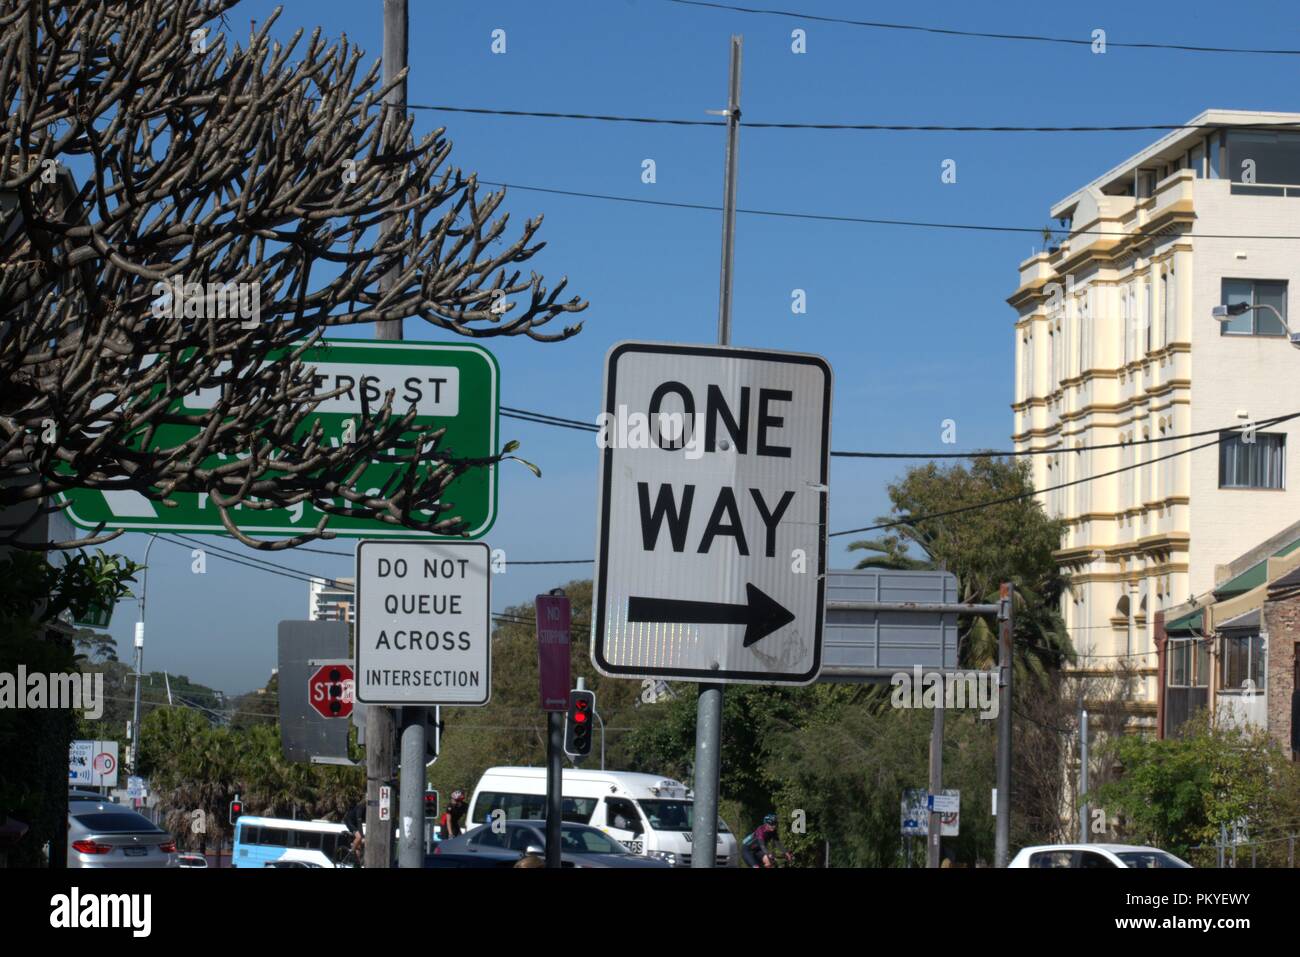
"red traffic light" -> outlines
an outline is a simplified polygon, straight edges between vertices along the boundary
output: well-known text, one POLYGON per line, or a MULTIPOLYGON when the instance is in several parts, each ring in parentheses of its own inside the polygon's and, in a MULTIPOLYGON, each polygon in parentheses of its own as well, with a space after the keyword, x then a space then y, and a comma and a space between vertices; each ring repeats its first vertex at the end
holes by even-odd
POLYGON ((590 691, 574 689, 569 693, 569 704, 565 728, 564 751, 572 756, 582 756, 591 752, 591 723, 595 710, 594 694, 590 691))

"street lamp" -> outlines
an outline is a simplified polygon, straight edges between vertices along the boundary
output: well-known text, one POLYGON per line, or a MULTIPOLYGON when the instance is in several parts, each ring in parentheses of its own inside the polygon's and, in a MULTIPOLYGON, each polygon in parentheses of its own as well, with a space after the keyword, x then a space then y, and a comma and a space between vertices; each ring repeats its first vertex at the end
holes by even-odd
POLYGON ((1260 309, 1268 309, 1273 313, 1286 331, 1290 342, 1294 346, 1300 349, 1300 332, 1292 332, 1286 320, 1275 306, 1265 303, 1253 305, 1245 302, 1215 305, 1212 309, 1212 317, 1222 323, 1230 322, 1232 318, 1242 315, 1248 311, 1260 309))

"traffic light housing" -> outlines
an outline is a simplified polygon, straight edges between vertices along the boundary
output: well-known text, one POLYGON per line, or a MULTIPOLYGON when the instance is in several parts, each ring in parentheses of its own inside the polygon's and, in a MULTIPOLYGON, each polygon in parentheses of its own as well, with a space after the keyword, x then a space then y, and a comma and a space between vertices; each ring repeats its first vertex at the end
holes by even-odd
POLYGON ((565 728, 564 751, 571 756, 584 756, 590 753, 592 745, 592 728, 595 718, 595 697, 593 692, 585 690, 572 690, 569 694, 565 728))
POLYGON ((436 823, 438 817, 439 803, 439 791, 430 789, 424 793, 424 808, 425 820, 436 823))
POLYGON ((237 794, 230 802, 229 809, 229 824, 234 825, 239 817, 243 814, 243 806, 242 801, 237 794))

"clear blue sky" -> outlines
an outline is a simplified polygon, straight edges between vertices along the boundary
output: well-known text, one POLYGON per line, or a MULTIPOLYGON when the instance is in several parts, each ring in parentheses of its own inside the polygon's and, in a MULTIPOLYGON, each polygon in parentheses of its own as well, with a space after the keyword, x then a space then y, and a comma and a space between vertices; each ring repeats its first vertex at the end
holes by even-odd
MULTIPOLYGON (((410 103, 691 118, 725 106, 729 36, 745 36, 742 112, 748 121, 1049 125, 1177 123, 1207 108, 1295 110, 1299 57, 1133 50, 937 36, 702 9, 656 0, 577 0, 566 2, 411 0, 410 103), (792 54, 790 33, 807 30, 807 53, 792 54), (493 29, 506 30, 507 53, 489 49, 493 29)), ((733 343, 823 354, 835 368, 833 448, 890 450, 939 449, 941 421, 955 419, 959 450, 1008 445, 1013 380, 1012 312, 1003 299, 1016 287, 1016 267, 1038 241, 1034 236, 741 217, 737 225, 733 343), (791 314, 791 293, 807 290, 807 314, 791 314)), ((740 135, 740 207, 931 221, 1043 226, 1052 203, 1158 137, 1161 133, 881 133, 749 129, 740 135), (945 159, 957 161, 957 183, 940 182, 945 159)), ((515 221, 544 212, 546 249, 529 265, 591 301, 583 333, 567 343, 487 340, 501 363, 503 404, 591 421, 598 410, 603 354, 623 338, 710 343, 716 334, 721 214, 512 191, 504 202, 515 221)), ((724 135, 715 129, 418 112, 416 132, 447 125, 456 164, 489 180, 672 201, 717 204, 721 199, 724 135), (656 161, 657 184, 641 183, 642 160, 656 161)), ((275 664, 276 622, 307 615, 307 585, 209 557, 206 575, 192 575, 188 551, 159 542, 150 557, 147 664, 234 692, 262 684, 275 664)), ((1110 39, 1232 46, 1300 47, 1300 31, 1276 3, 1191 4, 871 3, 780 0, 778 7, 814 14, 983 31, 1087 38, 1100 27, 1110 39)), ((499 518, 487 541, 515 560, 589 557, 594 553, 597 452, 592 435, 503 419, 502 438, 517 438, 545 475, 504 468, 499 518)), ((377 59, 381 49, 382 0, 288 0, 278 27, 283 37, 299 26, 348 37, 377 59)), ((831 481, 831 529, 863 526, 889 508, 885 488, 902 464, 836 460, 831 481)), ((590 566, 542 567, 495 575, 493 605, 498 611, 589 571, 590 566)), ((351 574, 350 559, 287 551, 273 558, 287 567, 330 576, 351 574)), ((137 608, 123 603, 112 630, 127 656, 137 608)), ((250 0, 230 16, 237 34, 275 4, 250 0)), ((138 559, 148 538, 134 533, 109 546, 138 559)), ((408 319, 407 339, 447 339, 441 331, 408 319)), ((832 540, 831 565, 851 565, 844 538, 832 540)), ((337 539, 320 547, 349 552, 351 543, 337 539)))

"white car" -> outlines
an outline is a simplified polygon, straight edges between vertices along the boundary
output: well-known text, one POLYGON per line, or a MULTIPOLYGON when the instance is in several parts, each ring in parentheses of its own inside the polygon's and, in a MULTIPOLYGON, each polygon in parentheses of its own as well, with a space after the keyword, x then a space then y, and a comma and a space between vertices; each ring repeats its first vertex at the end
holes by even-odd
POLYGON ((1016 868, 1191 868, 1189 864, 1167 852, 1153 847, 1121 844, 1090 844, 1031 845, 1020 850, 1007 867, 1016 868))

